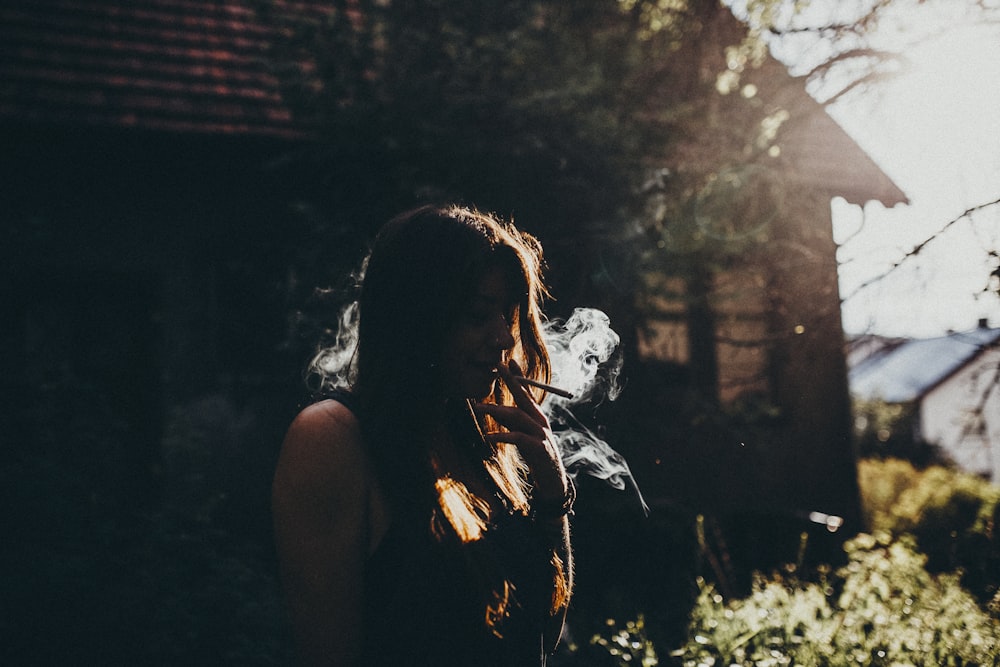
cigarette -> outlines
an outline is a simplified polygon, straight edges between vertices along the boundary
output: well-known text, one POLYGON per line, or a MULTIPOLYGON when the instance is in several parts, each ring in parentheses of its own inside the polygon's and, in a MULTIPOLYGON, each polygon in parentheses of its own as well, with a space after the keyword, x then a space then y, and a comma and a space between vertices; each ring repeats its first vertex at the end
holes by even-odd
POLYGON ((574 398, 574 395, 570 392, 566 390, 531 379, 521 376, 515 376, 515 380, 522 385, 527 385, 539 388, 556 395, 569 399, 574 398))

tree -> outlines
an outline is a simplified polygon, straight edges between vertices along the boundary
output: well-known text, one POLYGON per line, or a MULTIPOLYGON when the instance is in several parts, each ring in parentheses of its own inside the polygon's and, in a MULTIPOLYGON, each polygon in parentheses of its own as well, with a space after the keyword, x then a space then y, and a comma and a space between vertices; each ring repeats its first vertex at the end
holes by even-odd
MULTIPOLYGON (((277 2, 259 3, 266 20, 284 25, 289 40, 276 45, 278 71, 299 116, 310 120, 322 137, 316 163, 329 172, 328 210, 343 210, 369 222, 363 230, 414 200, 460 198, 517 217, 519 223, 540 235, 555 260, 553 266, 589 265, 599 270, 556 271, 554 290, 568 306, 582 298, 613 310, 638 289, 642 272, 679 257, 687 268, 728 261, 749 246, 705 237, 684 210, 723 165, 746 160, 745 149, 761 151, 767 144, 754 145, 760 118, 735 119, 720 112, 715 81, 720 60, 708 52, 721 51, 716 16, 725 11, 715 0, 589 0, 577 3, 538 1, 468 3, 458 0, 377 2, 342 0, 328 13, 277 2), (672 144, 696 134, 701 138, 695 155, 683 155, 684 170, 666 169, 672 144), (682 221, 666 235, 662 224, 667 217, 682 221)), ((632 330, 631 302, 615 318, 632 330)), ((780 5, 779 0, 767 0, 761 7, 780 5)))
MULTIPOLYGON (((329 12, 278 2, 261 1, 258 8, 268 22, 282 24, 288 39, 275 45, 276 70, 299 117, 308 119, 321 138, 309 159, 327 173, 328 188, 316 205, 340 219, 310 228, 318 233, 301 247, 326 247, 319 239, 348 222, 365 237, 379 221, 416 201, 459 199, 515 217, 519 224, 540 236, 549 254, 557 310, 585 302, 608 310, 627 337, 635 319, 628 296, 635 292, 638 264, 649 258, 648 201, 668 194, 640 186, 656 173, 673 139, 688 134, 700 110, 689 101, 704 74, 687 65, 692 55, 696 61, 701 28, 720 7, 711 0, 667 3, 603 0, 568 3, 533 1, 468 3, 458 0, 383 2, 341 0, 329 12)), ((671 179, 668 188, 686 187, 671 179)))
MULTIPOLYGON (((870 110, 878 106, 885 86, 914 67, 908 55, 911 48, 972 26, 1000 31, 1000 6, 987 0, 963 0, 955 2, 936 0, 868 0, 845 8, 831 2, 827 11, 774 13, 770 4, 748 0, 734 3, 734 8, 749 22, 751 34, 758 35, 776 55, 808 80, 813 94, 827 107, 854 105, 870 110)), ((843 296, 845 302, 867 292, 901 270, 917 264, 951 236, 962 223, 973 224, 982 219, 997 215, 1000 193, 975 200, 959 202, 964 210, 942 221, 922 239, 902 247, 896 259, 889 262, 884 270, 868 277, 843 296)), ((1000 250, 987 239, 982 244, 984 274, 981 290, 985 297, 1000 296, 1000 250)), ((966 262, 975 259, 967 256, 962 258, 966 262)))

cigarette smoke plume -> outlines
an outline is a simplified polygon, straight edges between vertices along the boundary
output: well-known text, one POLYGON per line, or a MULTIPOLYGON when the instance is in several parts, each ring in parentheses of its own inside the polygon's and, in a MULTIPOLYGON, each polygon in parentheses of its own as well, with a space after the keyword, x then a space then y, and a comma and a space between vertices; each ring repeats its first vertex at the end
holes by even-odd
POLYGON ((313 358, 309 366, 310 374, 318 377, 321 389, 336 390, 349 390, 356 376, 355 353, 358 341, 359 305, 356 300, 344 306, 340 314, 336 336, 332 343, 320 349, 313 358))
POLYGON ((598 309, 577 308, 567 320, 551 320, 547 322, 543 333, 551 358, 554 385, 569 391, 575 396, 571 400, 549 393, 541 406, 550 422, 566 469, 574 477, 584 473, 606 481, 616 489, 624 490, 628 487, 635 493, 645 513, 649 511, 625 459, 604 440, 581 423, 571 410, 574 406, 617 399, 621 390, 619 380, 622 363, 621 355, 615 355, 621 337, 611 328, 608 316, 598 309))

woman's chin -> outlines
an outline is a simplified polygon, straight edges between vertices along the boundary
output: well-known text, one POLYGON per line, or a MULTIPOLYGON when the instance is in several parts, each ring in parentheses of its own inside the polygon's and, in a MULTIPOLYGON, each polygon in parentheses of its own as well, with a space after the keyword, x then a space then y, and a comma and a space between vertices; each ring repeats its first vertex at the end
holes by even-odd
POLYGON ((498 378, 497 372, 493 368, 466 367, 461 372, 452 374, 450 381, 445 383, 449 388, 448 395, 454 398, 471 399, 480 401, 490 396, 494 391, 498 378))

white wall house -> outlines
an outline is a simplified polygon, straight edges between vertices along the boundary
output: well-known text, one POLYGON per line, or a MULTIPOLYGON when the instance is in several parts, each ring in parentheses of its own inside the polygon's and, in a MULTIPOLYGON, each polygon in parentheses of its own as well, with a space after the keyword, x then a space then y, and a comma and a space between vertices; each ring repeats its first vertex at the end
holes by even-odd
POLYGON ((847 355, 852 361, 849 376, 851 394, 855 399, 916 404, 918 414, 913 437, 939 447, 960 469, 1000 483, 1000 328, 989 328, 983 320, 977 329, 929 339, 894 341, 882 347, 867 346, 871 354, 847 355))
POLYGON ((924 395, 920 403, 919 416, 920 433, 926 441, 940 445, 960 468, 986 477, 1000 483, 1000 347, 995 339, 993 345, 985 348, 967 363, 924 395))

